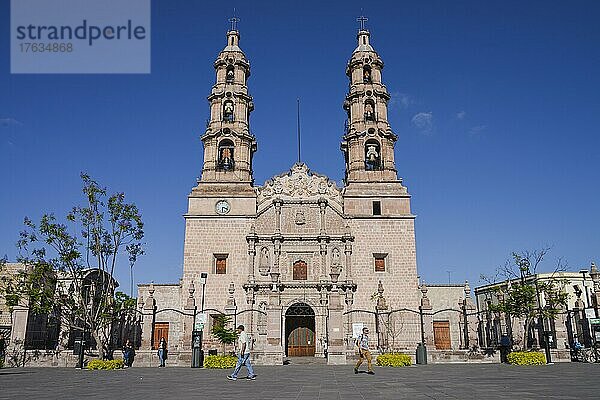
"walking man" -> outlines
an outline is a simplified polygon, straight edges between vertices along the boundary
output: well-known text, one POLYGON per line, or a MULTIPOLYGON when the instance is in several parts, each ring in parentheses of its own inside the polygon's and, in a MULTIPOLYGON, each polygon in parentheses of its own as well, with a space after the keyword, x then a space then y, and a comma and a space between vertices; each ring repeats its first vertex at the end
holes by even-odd
POLYGON ((369 340, 368 335, 369 331, 367 327, 364 327, 361 335, 357 338, 356 343, 358 347, 359 351, 359 359, 354 369, 354 373, 357 374, 359 373, 359 368, 365 358, 366 358, 368 365, 368 374, 374 375, 372 364, 372 358, 371 354, 369 350, 369 340))
POLYGON ((226 377, 230 380, 237 380, 237 376, 242 366, 246 366, 248 373, 247 379, 252 380, 256 379, 250 360, 250 350, 251 340, 249 335, 244 331, 244 325, 239 325, 236 330, 238 335, 238 348, 239 352, 238 359, 236 366, 232 374, 226 377))

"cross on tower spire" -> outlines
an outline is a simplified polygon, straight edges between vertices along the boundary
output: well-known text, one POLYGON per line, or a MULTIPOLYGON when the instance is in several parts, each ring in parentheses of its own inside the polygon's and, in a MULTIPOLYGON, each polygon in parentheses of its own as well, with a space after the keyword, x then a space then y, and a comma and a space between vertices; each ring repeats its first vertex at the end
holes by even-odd
POLYGON ((360 31, 365 30, 365 24, 368 20, 368 18, 362 15, 361 16, 357 18, 357 22, 361 23, 360 24, 360 31))
POLYGON ((237 23, 241 20, 235 16, 235 7, 234 10, 233 17, 228 20, 231 24, 231 31, 237 31, 237 23))

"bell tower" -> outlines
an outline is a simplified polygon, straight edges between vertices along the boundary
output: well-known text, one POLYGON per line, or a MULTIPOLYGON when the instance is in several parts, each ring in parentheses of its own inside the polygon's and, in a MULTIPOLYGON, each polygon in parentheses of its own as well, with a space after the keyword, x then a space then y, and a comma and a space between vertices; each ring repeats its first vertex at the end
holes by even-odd
POLYGON ((358 44, 349 61, 346 70, 346 74, 349 79, 349 91, 344 103, 344 108, 347 113, 346 127, 341 148, 345 155, 346 169, 346 185, 352 182, 397 181, 394 157, 394 145, 397 139, 388 122, 387 111, 387 106, 390 96, 382 80, 383 61, 370 44, 370 32, 364 28, 365 17, 360 17, 361 27, 357 35, 358 44))
POLYGON ((210 118, 207 122, 205 133, 200 137, 203 143, 204 155, 201 177, 188 197, 188 212, 185 219, 192 219, 204 216, 223 218, 240 217, 253 217, 256 213, 256 195, 253 185, 252 158, 257 149, 256 139, 250 130, 249 117, 254 108, 254 103, 248 92, 247 82, 250 75, 250 65, 244 53, 239 46, 240 35, 236 26, 238 18, 230 18, 231 27, 227 33, 227 45, 218 55, 213 65, 216 73, 216 81, 207 99, 210 105, 210 118))
POLYGON ((248 92, 247 81, 250 75, 250 65, 244 53, 239 46, 240 35, 236 27, 237 18, 231 18, 231 28, 227 33, 227 45, 219 54, 214 64, 216 75, 216 81, 208 98, 210 105, 210 116, 205 133, 201 137, 204 147, 204 160, 200 182, 243 183, 251 185, 253 181, 252 170, 252 161, 253 155, 257 148, 255 137, 250 133, 249 122, 249 117, 254 108, 252 98, 248 92))
POLYGON ((371 34, 365 27, 366 17, 359 17, 360 28, 357 34, 358 45, 353 52, 346 69, 346 74, 349 79, 349 90, 343 106, 347 116, 341 149, 345 157, 346 170, 345 174, 344 205, 347 214, 352 216, 395 217, 410 217, 410 195, 398 177, 394 157, 394 147, 398 137, 393 131, 388 121, 388 103, 390 96, 382 79, 383 60, 370 44, 371 34))

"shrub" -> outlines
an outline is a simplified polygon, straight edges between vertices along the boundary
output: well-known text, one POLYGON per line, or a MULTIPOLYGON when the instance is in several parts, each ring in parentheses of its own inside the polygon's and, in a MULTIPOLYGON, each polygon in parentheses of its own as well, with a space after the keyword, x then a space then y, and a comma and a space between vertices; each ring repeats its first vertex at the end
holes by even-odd
POLYGON ((94 360, 90 361, 87 365, 87 370, 110 370, 121 369, 124 367, 124 363, 122 359, 116 359, 112 360, 94 360))
POLYGON ((229 355, 209 355, 204 358, 204 368, 221 369, 226 369, 235 368, 237 361, 237 357, 229 355))
POLYGON ((544 354, 539 352, 531 351, 529 352, 521 351, 519 352, 512 352, 508 354, 507 359, 508 363, 514 365, 542 365, 546 364, 546 358, 544 354))
POLYGON ((393 367, 410 366, 412 363, 411 357, 408 355, 400 353, 390 353, 388 354, 384 354, 377 356, 376 361, 377 365, 387 367, 393 367))

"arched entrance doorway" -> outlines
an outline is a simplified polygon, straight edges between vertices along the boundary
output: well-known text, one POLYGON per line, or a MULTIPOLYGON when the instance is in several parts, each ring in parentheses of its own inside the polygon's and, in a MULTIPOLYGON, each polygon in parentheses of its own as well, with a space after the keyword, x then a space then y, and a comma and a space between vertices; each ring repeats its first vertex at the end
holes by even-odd
POLYGON ((315 314, 312 308, 306 303, 299 302, 290 306, 286 312, 285 319, 285 335, 286 353, 288 357, 309 356, 314 356, 315 352, 315 314))

